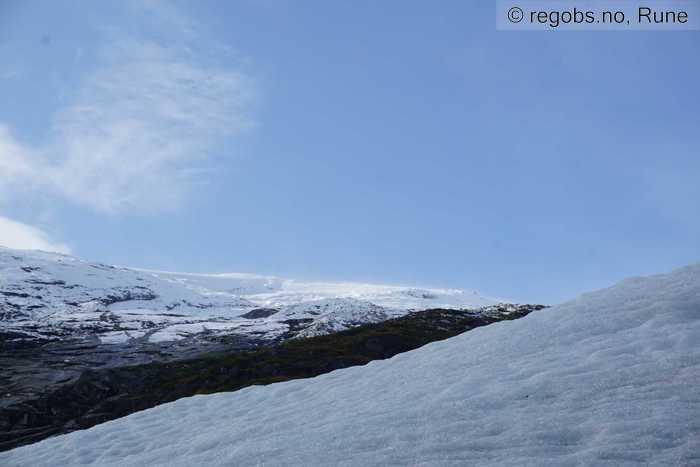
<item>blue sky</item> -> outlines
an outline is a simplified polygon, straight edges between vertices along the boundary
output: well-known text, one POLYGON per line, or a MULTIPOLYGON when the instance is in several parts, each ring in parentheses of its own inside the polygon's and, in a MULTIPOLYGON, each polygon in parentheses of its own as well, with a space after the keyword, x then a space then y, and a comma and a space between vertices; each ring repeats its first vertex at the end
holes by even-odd
POLYGON ((58 249, 99 261, 161 269, 209 272, 246 271, 301 278, 476 288, 485 294, 527 301, 554 303, 631 275, 662 272, 700 259, 700 32, 496 32, 494 6, 486 2, 302 2, 265 0, 229 2, 48 2, 7 0, 0 9, 0 244, 58 249))

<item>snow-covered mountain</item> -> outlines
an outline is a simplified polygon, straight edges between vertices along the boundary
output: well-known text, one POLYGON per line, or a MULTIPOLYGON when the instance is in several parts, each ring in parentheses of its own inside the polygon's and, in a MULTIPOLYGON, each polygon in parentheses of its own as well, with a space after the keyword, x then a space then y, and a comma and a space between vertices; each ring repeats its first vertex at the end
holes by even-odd
POLYGON ((186 398, 114 421, 0 454, 0 463, 9 466, 98 465, 103 466, 344 465, 497 466, 590 465, 700 465, 700 264, 664 275, 626 280, 615 286, 514 321, 501 322, 385 360, 333 372, 315 378, 247 388, 236 392, 186 398))
POLYGON ((140 270, 93 263, 70 256, 52 253, 13 250, 0 247, 0 333, 4 334, 5 342, 32 339, 78 338, 99 339, 102 343, 165 342, 201 335, 212 337, 233 334, 273 340, 292 331, 303 337, 337 331, 361 324, 380 321, 412 311, 433 308, 476 308, 499 303, 475 292, 447 289, 421 289, 405 287, 347 283, 312 283, 251 274, 189 274, 140 270))

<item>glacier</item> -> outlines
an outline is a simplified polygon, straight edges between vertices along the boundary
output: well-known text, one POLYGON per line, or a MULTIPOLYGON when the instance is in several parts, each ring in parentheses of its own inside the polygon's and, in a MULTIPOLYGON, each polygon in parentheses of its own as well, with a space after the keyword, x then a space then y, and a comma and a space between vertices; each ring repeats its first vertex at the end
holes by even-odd
POLYGON ((158 466, 227 465, 358 466, 390 465, 435 466, 489 465, 497 466, 586 465, 700 465, 700 264, 661 275, 628 279, 616 285, 515 320, 497 323, 384 360, 333 372, 314 378, 246 388, 235 392, 185 398, 93 427, 0 454, 0 464, 8 466, 158 466))
POLYGON ((204 335, 209 339, 229 333, 266 339, 277 339, 290 332, 289 320, 307 320, 301 337, 331 332, 431 308, 471 309, 497 304, 503 301, 482 296, 477 292, 452 289, 435 289, 342 282, 307 282, 246 273, 198 274, 155 271, 94 263, 64 254, 17 250, 0 247, 0 333, 4 334, 5 341, 48 340, 72 338, 97 339, 104 344, 139 342, 163 343, 204 335), (260 308, 273 310, 274 314, 252 319, 245 316, 260 308))

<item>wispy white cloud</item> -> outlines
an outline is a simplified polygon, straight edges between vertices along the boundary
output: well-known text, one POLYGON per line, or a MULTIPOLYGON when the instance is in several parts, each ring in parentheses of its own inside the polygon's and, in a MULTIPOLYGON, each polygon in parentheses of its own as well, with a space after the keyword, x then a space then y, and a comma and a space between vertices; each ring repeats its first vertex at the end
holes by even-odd
POLYGON ((0 245, 11 248, 22 249, 35 249, 54 252, 65 253, 70 253, 70 248, 65 245, 56 243, 50 240, 48 235, 42 230, 32 226, 0 216, 0 245))
MULTIPOLYGON (((111 33, 109 43, 103 47, 99 66, 82 80, 72 100, 54 114, 47 138, 40 144, 28 144, 18 141, 9 127, 0 123, 0 197, 7 199, 14 192, 27 187, 108 213, 148 212, 179 208, 194 185, 210 174, 211 154, 219 142, 254 126, 251 116, 256 94, 254 82, 249 76, 235 69, 202 63, 190 47, 164 45, 153 41, 111 33)), ((167 9, 170 22, 174 13, 167 9)))
POLYGON ((172 0, 133 0, 131 4, 134 10, 142 13, 148 16, 152 20, 159 22, 168 28, 175 28, 180 38, 184 35, 191 38, 200 34, 197 26, 188 15, 183 12, 172 0))

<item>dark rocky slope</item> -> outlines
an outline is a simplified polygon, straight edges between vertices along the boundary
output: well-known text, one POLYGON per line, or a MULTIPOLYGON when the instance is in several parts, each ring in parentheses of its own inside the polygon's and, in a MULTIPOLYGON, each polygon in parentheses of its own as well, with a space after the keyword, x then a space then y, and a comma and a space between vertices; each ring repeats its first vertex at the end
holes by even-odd
POLYGON ((389 358, 397 354, 415 349, 428 343, 448 338, 477 327, 500 321, 519 318, 544 307, 539 305, 522 305, 516 308, 486 315, 461 311, 437 309, 414 313, 403 317, 375 324, 366 325, 335 334, 302 339, 292 339, 278 345, 247 351, 236 350, 209 354, 188 360, 164 363, 159 362, 86 371, 76 380, 34 399, 0 408, 0 451, 35 442, 53 435, 90 427, 97 424, 183 397, 223 391, 232 391, 251 385, 271 383, 315 376, 338 369, 365 364, 373 360, 389 358))

